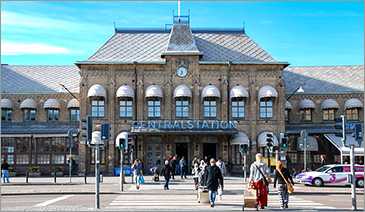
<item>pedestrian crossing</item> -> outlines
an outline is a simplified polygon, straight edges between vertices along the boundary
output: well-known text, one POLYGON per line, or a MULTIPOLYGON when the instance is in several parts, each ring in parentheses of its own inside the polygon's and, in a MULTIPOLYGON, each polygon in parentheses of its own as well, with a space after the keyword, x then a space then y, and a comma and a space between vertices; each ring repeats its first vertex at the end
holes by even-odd
MULTIPOLYGON (((158 195, 121 195, 117 197, 106 208, 118 208, 128 210, 134 209, 135 210, 149 210, 153 209, 166 210, 190 210, 194 211, 199 210, 205 210, 209 208, 209 204, 198 204, 196 195, 177 195, 162 194, 158 195)), ((290 196, 289 205, 289 209, 301 211, 316 210, 332 210, 337 208, 320 203, 294 196, 290 196)), ((214 210, 242 210, 243 202, 243 195, 223 195, 223 200, 215 202, 214 210)), ((269 195, 268 205, 267 210, 280 210, 280 203, 278 195, 269 195)), ((254 208, 245 208, 245 210, 254 210, 254 208)))

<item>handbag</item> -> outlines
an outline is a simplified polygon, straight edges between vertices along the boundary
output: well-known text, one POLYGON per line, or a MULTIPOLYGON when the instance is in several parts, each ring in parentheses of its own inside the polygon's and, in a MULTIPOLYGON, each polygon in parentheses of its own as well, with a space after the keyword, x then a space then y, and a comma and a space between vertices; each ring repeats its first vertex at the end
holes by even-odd
POLYGON ((255 166, 259 169, 260 173, 264 176, 265 180, 264 181, 264 185, 267 186, 271 183, 272 183, 272 179, 268 176, 264 174, 263 170, 255 164, 255 166))
POLYGON ((145 180, 143 176, 141 178, 141 184, 144 184, 145 182, 145 180))
POLYGON ((222 199, 222 195, 223 191, 222 187, 219 187, 218 190, 218 201, 221 201, 222 199))
POLYGON ((286 180, 286 178, 285 178, 280 170, 277 171, 280 173, 284 180, 287 186, 287 190, 288 194, 292 194, 294 190, 294 189, 293 185, 286 180))

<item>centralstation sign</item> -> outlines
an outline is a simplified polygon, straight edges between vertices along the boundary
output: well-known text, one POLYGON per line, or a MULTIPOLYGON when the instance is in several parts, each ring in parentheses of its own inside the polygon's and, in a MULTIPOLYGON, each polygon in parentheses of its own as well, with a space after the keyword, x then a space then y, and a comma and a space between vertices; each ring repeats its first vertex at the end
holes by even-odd
POLYGON ((173 121, 167 120, 146 120, 138 121, 136 120, 132 122, 132 128, 135 129, 173 129, 177 130, 186 129, 196 129, 201 130, 206 129, 208 130, 237 129, 237 125, 236 121, 232 121, 222 120, 223 121, 215 120, 177 120, 173 121))

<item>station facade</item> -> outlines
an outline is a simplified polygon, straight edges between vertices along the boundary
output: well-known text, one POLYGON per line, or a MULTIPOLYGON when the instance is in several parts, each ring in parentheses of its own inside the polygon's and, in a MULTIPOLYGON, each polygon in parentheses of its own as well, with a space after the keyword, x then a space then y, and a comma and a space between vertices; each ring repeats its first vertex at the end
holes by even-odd
MULTIPOLYGON (((115 146, 116 140, 126 133, 131 134, 135 152, 125 154, 124 162, 127 166, 133 158, 142 159, 146 174, 151 167, 160 166, 171 155, 185 156, 189 165, 195 156, 201 159, 205 156, 216 158, 221 157, 231 167, 233 172, 242 172, 243 155, 239 153, 239 144, 249 144, 251 150, 247 158, 247 164, 253 163, 255 153, 260 152, 266 157, 276 157, 266 149, 266 133, 274 133, 274 146, 278 149, 280 133, 289 133, 289 146, 286 159, 290 168, 303 169, 303 143, 299 137, 300 131, 306 129, 310 135, 307 160, 310 168, 314 168, 320 164, 319 156, 324 153, 331 162, 345 162, 340 159, 347 156, 346 150, 336 144, 336 138, 331 137, 334 132, 334 117, 347 113, 349 123, 363 123, 364 81, 364 66, 290 67, 288 62, 281 62, 274 59, 247 35, 243 29, 191 29, 189 22, 175 21, 171 29, 115 29, 115 34, 87 60, 75 62, 76 66, 48 67, 50 72, 36 72, 43 67, 22 67, 2 65, 2 142, 13 142, 13 148, 2 148, 4 158, 21 158, 20 154, 28 154, 28 161, 15 159, 12 164, 22 169, 39 164, 47 171, 57 165, 67 166, 67 131, 71 129, 75 136, 75 155, 78 166, 78 173, 93 172, 95 164, 94 152, 79 135, 81 117, 93 116, 93 130, 99 130, 102 123, 110 123, 112 131, 110 141, 101 151, 101 172, 113 174, 115 168, 120 166, 120 150, 115 146), (30 71, 36 84, 48 85, 31 90, 24 81, 31 77, 27 75, 30 71), (62 83, 72 91, 76 98, 67 93, 59 94, 55 86, 62 83), (24 86, 10 85, 11 80, 18 76, 24 76, 16 81, 24 86), (22 153, 22 143, 28 143, 28 152, 22 153), (23 101, 33 99, 33 103, 25 107, 23 101), (304 93, 295 92, 299 86, 303 87, 304 93), (41 147, 46 140, 49 149, 41 147), (32 113, 37 113, 34 119, 30 118, 32 113), (3 76, 12 76, 5 81, 3 76)), ((358 157, 359 164, 364 158, 358 157)))

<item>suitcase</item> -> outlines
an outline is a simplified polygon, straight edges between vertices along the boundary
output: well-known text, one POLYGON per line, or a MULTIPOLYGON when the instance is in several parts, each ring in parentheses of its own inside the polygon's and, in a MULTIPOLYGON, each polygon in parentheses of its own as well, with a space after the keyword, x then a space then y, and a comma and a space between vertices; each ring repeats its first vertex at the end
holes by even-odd
POLYGON ((203 186, 199 186, 198 189, 197 199, 198 203, 203 204, 209 204, 209 193, 208 189, 204 186, 203 188, 203 186))
POLYGON ((252 208, 256 208, 256 210, 258 210, 257 197, 257 191, 256 189, 247 187, 244 191, 244 195, 243 197, 244 201, 244 205, 242 207, 243 212, 244 210, 245 207, 252 208))

